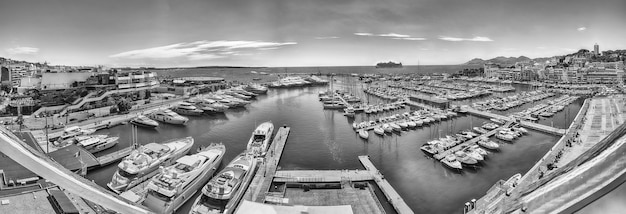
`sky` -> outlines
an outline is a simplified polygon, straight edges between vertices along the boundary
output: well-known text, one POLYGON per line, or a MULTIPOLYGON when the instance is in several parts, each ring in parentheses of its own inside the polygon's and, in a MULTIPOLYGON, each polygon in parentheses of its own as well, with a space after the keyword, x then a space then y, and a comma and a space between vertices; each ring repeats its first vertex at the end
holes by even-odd
POLYGON ((1 0, 0 8, 0 57, 67 65, 82 65, 175 67, 224 65, 233 66, 341 66, 362 65, 371 66, 379 62, 392 60, 407 65, 428 65, 461 64, 473 58, 491 58, 499 56, 515 56, 542 57, 567 54, 582 48, 591 49, 598 42, 601 50, 626 49, 626 0, 418 0, 175 0, 1 0))

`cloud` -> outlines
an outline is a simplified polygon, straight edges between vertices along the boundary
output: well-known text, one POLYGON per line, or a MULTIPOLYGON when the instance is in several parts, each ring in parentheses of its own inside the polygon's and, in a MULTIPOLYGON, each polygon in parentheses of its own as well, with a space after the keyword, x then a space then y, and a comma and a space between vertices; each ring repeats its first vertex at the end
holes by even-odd
POLYGON ((385 37, 389 37, 404 38, 411 37, 410 35, 406 35, 393 33, 390 33, 386 34, 378 34, 378 36, 385 37))
POLYGON ((361 36, 375 36, 373 34, 369 33, 354 33, 354 35, 361 36))
POLYGON ((29 47, 17 47, 13 48, 9 48, 5 50, 10 54, 35 54, 39 52, 39 48, 29 47))
POLYGON ((412 37, 408 37, 406 38, 392 38, 394 39, 401 40, 405 40, 418 41, 427 40, 426 38, 412 37))
POLYGON ((420 50, 425 51, 431 50, 427 48, 420 48, 420 50))
POLYGON ((547 48, 543 46, 535 47, 538 49, 543 49, 541 50, 546 49, 547 49, 547 48))
POLYGON ((337 39, 341 37, 333 36, 323 36, 321 37, 313 37, 316 39, 323 39, 321 40, 326 39, 337 39))
POLYGON ((156 59, 179 58, 186 58, 190 60, 202 60, 222 58, 230 56, 244 55, 246 54, 241 52, 252 51, 263 51, 277 49, 284 46, 298 44, 294 42, 287 42, 283 43, 275 42, 249 41, 204 41, 200 41, 185 43, 181 43, 144 49, 134 50, 111 55, 109 57, 114 58, 137 59, 156 59))
POLYGON ((361 36, 380 37, 384 37, 399 40, 411 40, 415 41, 426 40, 426 38, 414 37, 411 36, 411 35, 392 33, 381 34, 363 33, 354 33, 354 35, 361 36))
POLYGON ((584 31, 588 28, 584 27, 581 27, 577 28, 577 31, 584 31))
POLYGON ((456 37, 440 36, 439 39, 441 40, 448 41, 452 41, 456 42, 461 41, 466 41, 483 42, 489 42, 493 41, 493 40, 487 37, 478 36, 471 38, 462 38, 456 37))

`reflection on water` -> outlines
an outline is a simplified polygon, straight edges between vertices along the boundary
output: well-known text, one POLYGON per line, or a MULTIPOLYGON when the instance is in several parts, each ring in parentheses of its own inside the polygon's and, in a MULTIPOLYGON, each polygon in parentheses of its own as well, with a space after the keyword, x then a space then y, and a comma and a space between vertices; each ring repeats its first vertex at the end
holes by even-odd
MULTIPOLYGON (((277 126, 287 125, 292 128, 279 165, 283 169, 353 169, 362 168, 357 155, 369 155, 372 161, 416 213, 462 213, 462 205, 473 198, 480 198, 498 179, 507 179, 514 174, 527 171, 556 141, 559 137, 537 132, 532 132, 513 143, 501 145, 501 151, 491 154, 485 164, 474 170, 466 170, 460 174, 447 170, 438 162, 426 156, 418 147, 430 140, 481 125, 486 119, 469 116, 464 116, 393 135, 378 136, 371 132, 369 141, 360 139, 351 128, 352 121, 342 115, 342 112, 323 110, 322 105, 318 100, 318 91, 327 89, 316 88, 282 89, 269 91, 268 95, 261 96, 246 108, 212 116, 192 117, 187 126, 175 126, 163 124, 155 130, 139 129, 139 143, 160 142, 168 139, 192 136, 196 142, 191 151, 195 151, 197 147, 214 142, 222 142, 228 147, 223 161, 227 163, 238 154, 245 149, 247 141, 257 124, 270 120, 277 126)), ((116 166, 115 164, 89 172, 88 178, 103 186, 110 180, 116 166)), ((120 143, 115 148, 122 148, 130 144, 130 130, 128 126, 119 126, 99 132, 120 136, 120 143)), ((370 120, 383 115, 358 115, 355 121, 370 120)), ((178 213, 186 213, 192 202, 188 202, 178 213)), ((341 81, 356 90, 360 87, 347 81, 341 81)), ((369 96, 370 102, 383 102, 375 98, 369 96)))

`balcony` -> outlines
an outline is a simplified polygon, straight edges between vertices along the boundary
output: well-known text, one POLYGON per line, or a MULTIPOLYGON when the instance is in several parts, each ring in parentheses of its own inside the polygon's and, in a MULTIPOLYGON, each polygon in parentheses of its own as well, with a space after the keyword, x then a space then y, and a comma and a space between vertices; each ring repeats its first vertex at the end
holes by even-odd
POLYGON ((128 80, 132 79, 131 78, 130 76, 118 76, 117 79, 117 81, 128 80))

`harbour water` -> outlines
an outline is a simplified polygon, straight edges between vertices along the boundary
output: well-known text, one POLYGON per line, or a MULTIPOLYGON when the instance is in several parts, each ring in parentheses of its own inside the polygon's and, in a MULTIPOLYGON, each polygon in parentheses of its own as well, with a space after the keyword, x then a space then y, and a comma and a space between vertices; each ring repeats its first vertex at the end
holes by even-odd
MULTIPOLYGON (((139 129, 138 138, 140 144, 164 141, 168 139, 192 136, 196 142, 192 151, 201 146, 214 142, 223 142, 227 147, 225 162, 231 160, 245 148, 251 133, 258 124, 270 120, 277 126, 286 125, 291 126, 291 132, 279 165, 280 169, 361 169, 357 155, 369 155, 372 161, 416 213, 462 213, 462 204, 474 198, 479 198, 499 179, 506 179, 515 174, 527 171, 558 140, 557 136, 532 131, 514 142, 501 144, 501 151, 489 155, 489 159, 478 169, 466 170, 459 174, 444 168, 442 164, 426 156, 418 147, 430 140, 481 125, 486 119, 467 115, 420 128, 382 137, 370 133, 370 140, 362 140, 352 129, 350 120, 339 111, 323 110, 322 105, 318 100, 318 92, 327 90, 326 86, 313 88, 274 89, 263 95, 245 108, 230 110, 224 114, 196 117, 191 117, 187 126, 178 126, 162 124, 155 130, 139 129)), ((131 138, 130 126, 122 125, 98 132, 120 137, 120 143, 109 152, 128 146, 131 138)), ((116 168, 116 164, 89 172, 87 177, 103 187, 109 181, 116 168)), ((360 87, 349 83, 349 79, 339 79, 334 87, 360 87)), ((190 205, 189 201, 178 213, 186 213, 190 205)), ((576 114, 563 115, 566 121, 571 121, 576 114)), ((573 111, 580 107, 580 102, 572 104, 573 111)), ((362 115, 355 120, 374 119, 362 115)), ((382 102, 371 97, 369 102, 382 102)), ((564 110, 555 115, 566 114, 564 110)))

